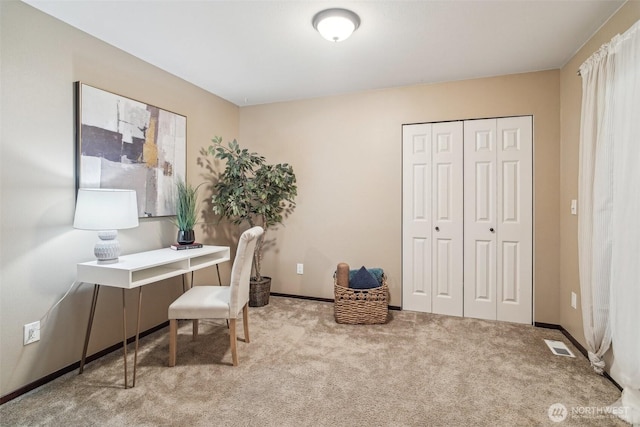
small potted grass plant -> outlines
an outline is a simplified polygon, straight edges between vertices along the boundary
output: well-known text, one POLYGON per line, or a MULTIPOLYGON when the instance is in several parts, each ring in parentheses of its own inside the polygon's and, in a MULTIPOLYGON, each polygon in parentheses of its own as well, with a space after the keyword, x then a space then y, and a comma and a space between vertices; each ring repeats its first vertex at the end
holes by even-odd
POLYGON ((195 233, 193 228, 197 221, 198 214, 197 210, 198 206, 197 194, 198 186, 194 188, 191 184, 187 184, 185 180, 179 179, 176 184, 176 213, 175 224, 178 228, 177 244, 184 245, 195 243, 195 233))

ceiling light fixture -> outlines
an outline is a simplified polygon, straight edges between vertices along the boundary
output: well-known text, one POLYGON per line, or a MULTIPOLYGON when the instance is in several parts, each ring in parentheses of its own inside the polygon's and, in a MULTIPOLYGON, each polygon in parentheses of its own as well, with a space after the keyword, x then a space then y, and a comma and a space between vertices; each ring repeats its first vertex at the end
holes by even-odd
POLYGON ((315 29, 327 40, 335 42, 339 42, 348 38, 360 25, 360 17, 350 10, 335 8, 319 11, 313 18, 312 22, 315 29))

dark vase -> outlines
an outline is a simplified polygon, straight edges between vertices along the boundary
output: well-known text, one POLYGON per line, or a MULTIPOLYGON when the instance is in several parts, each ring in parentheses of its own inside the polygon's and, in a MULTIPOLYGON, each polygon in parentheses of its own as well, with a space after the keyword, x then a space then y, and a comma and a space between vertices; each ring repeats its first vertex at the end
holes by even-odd
POLYGON ((179 230, 178 233, 177 239, 177 243, 181 245, 191 244, 194 243, 195 239, 195 234, 194 230, 179 230))

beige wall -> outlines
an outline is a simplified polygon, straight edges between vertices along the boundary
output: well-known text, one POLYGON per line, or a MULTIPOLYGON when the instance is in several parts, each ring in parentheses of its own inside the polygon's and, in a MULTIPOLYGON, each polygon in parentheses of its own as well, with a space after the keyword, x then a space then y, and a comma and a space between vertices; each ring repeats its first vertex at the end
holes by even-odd
MULTIPOLYGON (((72 229, 75 192, 74 167, 73 82, 77 80, 186 115, 188 132, 188 181, 200 183, 206 170, 197 164, 200 151, 216 133, 230 138, 238 134, 238 107, 177 78, 17 1, 1 1, 1 111, 0 222, 0 395, 5 395, 31 382, 79 360, 87 321, 92 287, 86 284, 70 294, 42 324, 41 341, 27 346, 22 345, 22 325, 38 320, 65 292, 74 280, 76 263, 91 260, 96 233, 72 229)), ((101 293, 89 353, 93 353, 121 341, 120 292, 106 287, 101 293)), ((157 248, 175 241, 176 228, 167 219, 143 219, 137 229, 120 231, 119 237, 125 253, 157 248)), ((168 304, 177 296, 181 287, 177 280, 157 284, 143 296, 143 330, 166 321, 168 304)), ((205 234, 197 228, 199 241, 224 243, 229 238, 224 234, 205 234)), ((135 307, 135 292, 129 292, 128 305, 135 307)), ((130 316, 129 330, 133 332, 135 316, 130 316)), ((195 281, 203 279, 198 272, 195 281)))
POLYGON ((578 270, 577 227, 577 216, 570 215, 570 200, 578 198, 578 168, 580 121, 582 94, 582 80, 576 73, 581 64, 604 44, 610 41, 616 34, 625 32, 634 23, 640 19, 640 1, 633 0, 626 3, 576 54, 561 70, 561 137, 562 141, 561 154, 561 197, 560 201, 561 261, 560 320, 563 327, 581 343, 585 344, 580 306, 581 302, 578 296, 578 309, 574 310, 570 305, 571 291, 580 296, 578 270))
POLYGON ((465 81, 406 87, 331 97, 240 108, 240 143, 259 151, 271 162, 291 162, 298 178, 299 193, 297 210, 272 237, 277 236, 277 248, 265 254, 264 274, 274 276, 273 291, 291 294, 328 298, 334 297, 332 275, 338 262, 347 262, 354 268, 362 265, 383 267, 388 276, 392 305, 401 306, 401 202, 402 198, 401 125, 408 123, 521 115, 534 115, 535 235, 535 322, 559 323, 559 241, 560 75, 558 70, 465 81), (296 275, 295 263, 305 263, 304 276, 296 275))

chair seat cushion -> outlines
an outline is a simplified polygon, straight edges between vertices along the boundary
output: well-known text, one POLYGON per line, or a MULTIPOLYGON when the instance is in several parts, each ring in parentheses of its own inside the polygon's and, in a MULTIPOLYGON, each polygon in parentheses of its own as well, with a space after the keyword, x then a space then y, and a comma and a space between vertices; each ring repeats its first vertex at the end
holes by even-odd
POLYGON ((229 318, 230 312, 229 300, 230 300, 230 286, 194 286, 183 294, 170 305, 168 309, 168 319, 200 319, 229 318))

